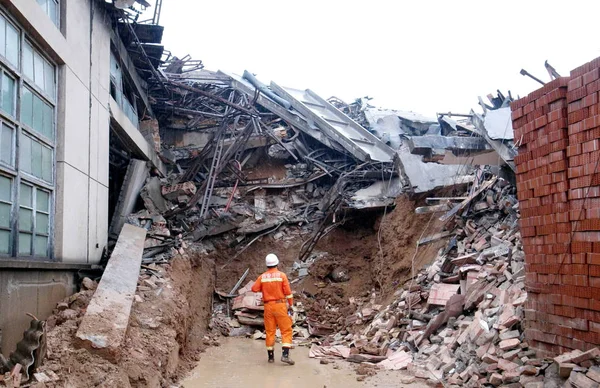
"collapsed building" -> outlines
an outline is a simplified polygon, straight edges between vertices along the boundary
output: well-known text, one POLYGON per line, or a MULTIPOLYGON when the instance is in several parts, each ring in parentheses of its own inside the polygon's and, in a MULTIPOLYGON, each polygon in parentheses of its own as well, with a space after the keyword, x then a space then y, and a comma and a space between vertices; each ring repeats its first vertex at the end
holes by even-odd
MULTIPOLYGON (((519 100, 499 92, 467 114, 438 113, 436 117, 372 107, 367 97, 348 103, 334 97, 326 99, 309 90, 264 83, 247 70, 241 75, 205 70, 202 61, 172 55, 163 48, 159 1, 152 20, 139 21, 144 0, 65 2, 28 0, 2 3, 0 16, 8 39, 0 58, 11 103, 0 99, 3 130, 0 142, 0 179, 6 192, 0 200, 5 215, 3 256, 0 260, 0 370, 44 380, 50 385, 83 377, 91 363, 140 385, 159 385, 180 378, 174 356, 165 350, 149 377, 115 370, 118 361, 132 362, 123 344, 145 330, 158 330, 169 325, 140 306, 177 290, 186 300, 195 294, 172 281, 175 267, 212 279, 201 286, 210 296, 210 314, 197 324, 224 335, 263 338, 260 295, 250 292, 248 282, 258 269, 252 259, 271 243, 283 248, 297 295, 294 318, 296 343, 311 346, 311 357, 345 359, 374 369, 405 370, 420 378, 457 385, 489 385, 542 386, 552 378, 552 365, 574 385, 597 379, 597 319, 594 307, 596 234, 594 206, 596 183, 598 60, 591 62, 519 100), (414 200, 401 225, 417 230, 402 240, 404 251, 393 253, 392 237, 383 238, 392 248, 382 247, 381 229, 390 211, 409 197, 414 200), (353 267, 338 256, 348 252, 329 243, 347 235, 370 224, 373 252, 359 251, 364 261, 353 267), (360 272, 370 272, 369 289, 355 295, 342 289, 360 272), (58 334, 68 337, 68 349, 57 349, 58 334), (71 365, 60 365, 61 356, 80 366, 71 376, 71 365), (234 268, 235 279, 223 278, 224 269, 234 268), (53 352, 45 365, 46 337, 53 352), (82 349, 99 358, 80 359, 82 349), (542 358, 568 352, 555 360, 542 358), (208 270, 204 258, 215 259, 208 270)), ((159 331, 171 350, 184 352, 191 329, 188 322, 175 330, 159 331)), ((146 343, 148 355, 165 344, 146 343)))

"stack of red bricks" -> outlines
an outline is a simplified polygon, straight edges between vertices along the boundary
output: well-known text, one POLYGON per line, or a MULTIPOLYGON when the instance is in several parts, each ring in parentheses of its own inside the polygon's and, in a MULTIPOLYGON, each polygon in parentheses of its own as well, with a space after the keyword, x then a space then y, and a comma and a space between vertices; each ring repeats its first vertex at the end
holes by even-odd
POLYGON ((511 104, 515 140, 519 145, 519 154, 515 159, 517 170, 517 187, 521 213, 521 230, 526 260, 526 285, 529 294, 525 312, 527 323, 526 337, 531 347, 544 352, 556 354, 572 349, 586 350, 600 344, 600 177, 598 165, 600 158, 600 58, 570 72, 572 76, 557 79, 511 104))

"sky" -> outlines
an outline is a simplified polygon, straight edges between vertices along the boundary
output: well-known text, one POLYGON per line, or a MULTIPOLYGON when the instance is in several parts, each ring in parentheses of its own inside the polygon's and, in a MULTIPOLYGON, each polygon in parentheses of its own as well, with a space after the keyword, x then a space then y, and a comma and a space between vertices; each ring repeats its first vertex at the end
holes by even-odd
POLYGON ((266 84, 272 80, 282 86, 313 90, 324 98, 336 96, 348 102, 363 96, 373 97, 371 104, 382 108, 413 111, 432 117, 441 112, 468 113, 471 108, 479 111, 476 98, 500 90, 505 94, 510 90, 513 96, 523 96, 542 85, 518 73, 523 68, 545 81, 550 81, 543 62, 547 60, 563 75, 600 55, 600 43, 597 23, 600 7, 599 1, 548 1, 526 0, 483 1, 319 0, 287 1, 257 0, 227 0, 211 1, 189 0, 163 0, 160 24, 164 26, 163 45, 175 55, 181 57, 189 54, 195 59, 201 59, 208 70, 222 70, 239 74, 248 69, 266 84))

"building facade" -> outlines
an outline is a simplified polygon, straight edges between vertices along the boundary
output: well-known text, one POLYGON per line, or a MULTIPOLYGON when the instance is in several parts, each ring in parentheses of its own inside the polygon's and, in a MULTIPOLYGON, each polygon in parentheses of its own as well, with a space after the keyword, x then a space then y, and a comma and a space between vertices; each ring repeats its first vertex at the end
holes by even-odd
MULTIPOLYGON (((123 180, 111 175, 111 154, 144 160, 159 171, 163 170, 154 145, 149 143, 139 130, 141 119, 151 119, 152 115, 145 92, 145 84, 134 69, 127 50, 118 33, 114 14, 118 12, 110 2, 95 0, 0 0, 0 343, 1 352, 6 355, 13 351, 30 320, 24 313, 31 313, 42 319, 49 315, 56 303, 76 290, 77 276, 99 264, 107 247, 110 217, 110 192, 118 193, 123 180)), ((115 176, 124 167, 116 165, 115 176)))

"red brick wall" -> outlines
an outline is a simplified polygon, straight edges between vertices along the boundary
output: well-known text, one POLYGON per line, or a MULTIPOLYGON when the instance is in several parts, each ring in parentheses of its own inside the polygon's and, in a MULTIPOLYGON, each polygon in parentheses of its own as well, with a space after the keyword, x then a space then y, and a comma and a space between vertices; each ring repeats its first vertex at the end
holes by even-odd
POLYGON ((520 141, 519 154, 515 159, 517 170, 517 187, 521 213, 521 231, 526 258, 526 284, 528 295, 525 313, 526 337, 531 347, 547 353, 560 353, 569 349, 586 349, 600 345, 600 105, 598 93, 600 89, 600 57, 572 71, 570 75, 553 81, 523 98, 511 103, 515 143, 520 141))

